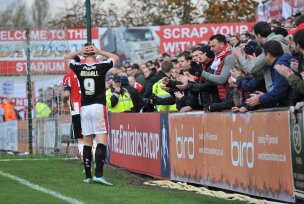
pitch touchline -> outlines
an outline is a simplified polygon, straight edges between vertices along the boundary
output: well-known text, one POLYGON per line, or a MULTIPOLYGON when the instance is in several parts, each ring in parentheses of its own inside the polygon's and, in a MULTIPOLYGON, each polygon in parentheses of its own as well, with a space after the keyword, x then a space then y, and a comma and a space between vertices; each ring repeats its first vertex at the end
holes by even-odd
MULTIPOLYGON (((51 160, 47 158, 43 159, 35 159, 26 158, 22 159, 0 159, 0 162, 5 161, 38 161, 51 160)), ((51 159, 52 160, 77 160, 80 158, 75 157, 77 158, 65 158, 59 159, 61 158, 51 159)))
POLYGON ((4 177, 10 178, 11 179, 17 181, 22 184, 38 191, 40 191, 46 193, 55 197, 73 204, 84 204, 84 203, 76 199, 69 197, 66 196, 58 192, 47 189, 36 184, 34 184, 26 180, 14 175, 0 171, 0 175, 1 175, 4 177))

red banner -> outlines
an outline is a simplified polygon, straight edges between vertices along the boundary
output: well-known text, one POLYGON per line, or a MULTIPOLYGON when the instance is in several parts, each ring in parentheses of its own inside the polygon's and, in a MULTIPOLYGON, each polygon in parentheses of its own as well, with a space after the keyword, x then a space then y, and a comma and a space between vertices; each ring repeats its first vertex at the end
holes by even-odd
POLYGON ((275 199, 290 202, 294 201, 293 191, 294 192, 292 172, 289 125, 289 111, 282 111, 280 112, 260 112, 244 114, 224 114, 220 113, 208 114, 186 114, 188 115, 177 114, 169 116, 171 157, 171 175, 172 179, 202 184, 226 189, 253 195, 275 199))
MULTIPOLYGON (((87 29, 82 28, 78 28, 76 29, 61 29, 55 30, 51 29, 49 30, 31 30, 29 34, 30 36, 30 40, 33 41, 40 41, 61 40, 87 40, 87 29)), ((11 41, 15 42, 20 41, 26 42, 26 31, 24 30, 3 30, 1 31, 0 32, 0 41, 2 42, 11 41)), ((93 28, 92 31, 92 38, 97 40, 98 36, 98 28, 93 28)))
POLYGON ((113 113, 111 115, 110 140, 110 163, 133 171, 150 175, 161 177, 161 157, 160 150, 161 146, 160 129, 160 113, 144 113, 140 114, 128 113, 121 113, 117 114, 113 113), (147 124, 147 118, 149 119, 147 124))
MULTIPOLYGON (((64 60, 32 60, 31 63, 31 74, 65 74, 67 69, 68 69, 67 65, 64 60)), ((0 61, 0 75, 11 75, 22 74, 26 74, 26 68, 27 62, 23 60, 19 60, 21 61, 0 61)))
POLYGON ((217 34, 225 34, 242 33, 246 31, 250 31, 254 23, 227 23, 225 24, 212 24, 192 25, 170 26, 160 26, 160 30, 157 33, 160 39, 160 53, 169 52, 174 52, 176 48, 182 48, 180 49, 185 50, 190 47, 199 43, 208 43, 210 36, 217 34))

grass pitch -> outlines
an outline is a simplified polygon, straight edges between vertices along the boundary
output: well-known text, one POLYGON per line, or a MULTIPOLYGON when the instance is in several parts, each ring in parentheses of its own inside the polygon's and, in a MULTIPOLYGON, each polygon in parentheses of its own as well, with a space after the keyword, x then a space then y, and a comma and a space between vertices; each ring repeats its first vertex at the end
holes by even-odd
MULTIPOLYGON (((81 181, 84 177, 83 168, 80 160, 67 160, 57 157, 35 156, 4 156, 3 153, 0 157, 0 172, 16 176, 40 187, 56 192, 67 197, 72 198, 82 203, 105 203, 109 204, 116 203, 128 203, 133 204, 154 203, 158 204, 201 203, 229 203, 228 201, 220 199, 188 192, 160 188, 143 185, 143 182, 150 178, 141 177, 134 175, 115 167, 105 166, 105 177, 115 185, 111 187, 95 184, 86 184, 81 181)), ((62 203, 71 203, 54 196, 34 189, 24 185, 17 181, 7 177, 2 174, 0 177, 0 184, 1 188, 0 195, 1 203, 9 203, 13 204, 18 203, 28 204, 37 203, 49 204, 62 203)))

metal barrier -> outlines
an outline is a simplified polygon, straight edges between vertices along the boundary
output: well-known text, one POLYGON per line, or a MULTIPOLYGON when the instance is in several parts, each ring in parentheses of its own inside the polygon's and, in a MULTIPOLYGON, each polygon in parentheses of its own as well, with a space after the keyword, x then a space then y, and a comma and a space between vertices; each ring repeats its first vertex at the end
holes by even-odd
MULTIPOLYGON (((72 139, 70 135, 71 133, 71 122, 70 115, 63 115, 57 117, 51 118, 47 118, 37 119, 33 120, 32 134, 33 136, 32 140, 33 152, 35 154, 58 155, 65 155, 71 157, 78 156, 76 142, 76 140, 72 139)), ((4 151, 17 153, 24 154, 29 152, 28 122, 27 120, 19 120, 17 121, 0 122, 0 150, 4 151)))

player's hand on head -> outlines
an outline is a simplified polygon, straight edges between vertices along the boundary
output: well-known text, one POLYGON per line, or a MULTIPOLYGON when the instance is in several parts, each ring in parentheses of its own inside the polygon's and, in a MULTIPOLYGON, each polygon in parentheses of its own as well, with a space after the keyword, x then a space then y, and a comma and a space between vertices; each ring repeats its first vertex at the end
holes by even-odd
POLYGON ((80 55, 85 56, 87 54, 85 54, 87 49, 85 48, 87 47, 82 47, 80 50, 80 55))
POLYGON ((95 50, 96 50, 95 46, 91 45, 89 45, 82 48, 83 57, 84 56, 88 56, 95 55, 95 50))

